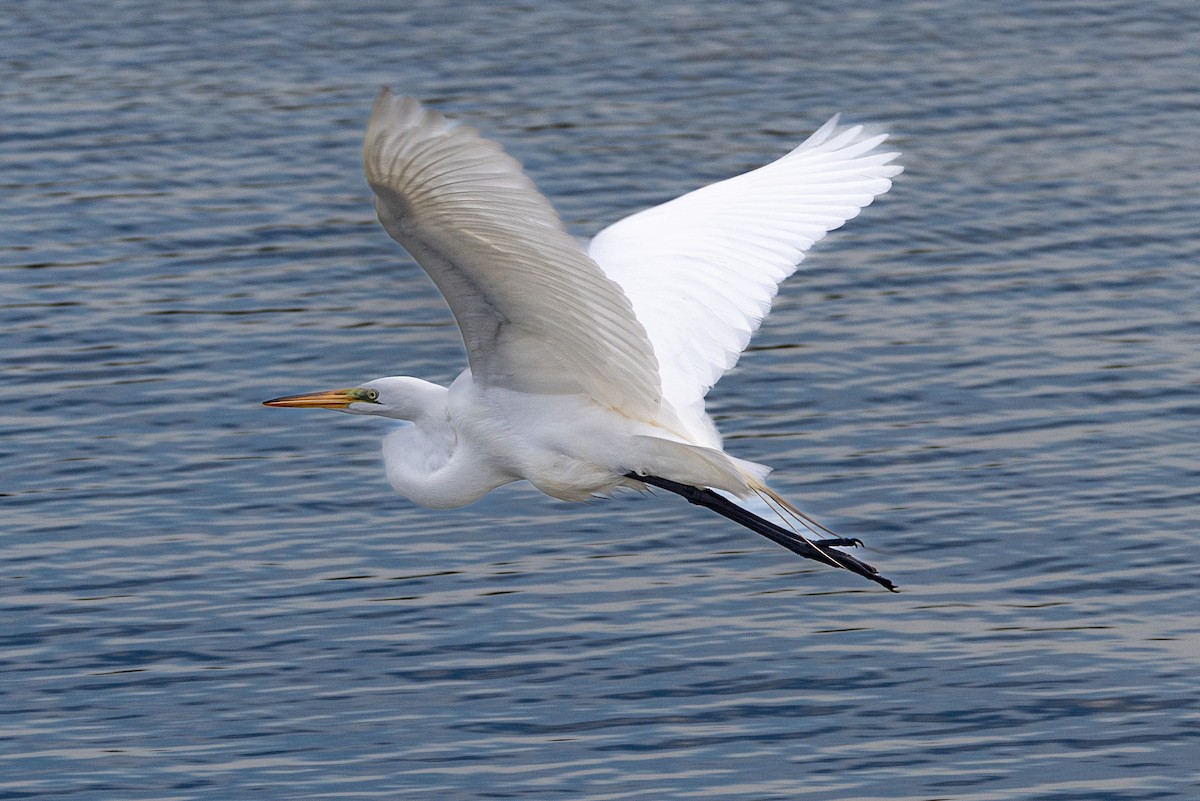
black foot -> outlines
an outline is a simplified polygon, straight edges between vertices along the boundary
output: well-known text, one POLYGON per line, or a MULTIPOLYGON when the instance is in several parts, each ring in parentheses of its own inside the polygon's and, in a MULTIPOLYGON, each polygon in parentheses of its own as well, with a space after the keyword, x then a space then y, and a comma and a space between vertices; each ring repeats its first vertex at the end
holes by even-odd
POLYGON ((762 518, 709 489, 704 489, 654 476, 629 473, 625 477, 673 492, 683 497, 690 503, 708 508, 769 539, 803 557, 848 570, 877 583, 893 592, 899 592, 892 582, 879 574, 875 568, 833 547, 862 547, 862 542, 855 538, 844 538, 836 537, 814 541, 762 518))
POLYGON ((839 547, 864 547, 863 541, 857 538, 830 538, 812 541, 812 544, 816 546, 839 547))

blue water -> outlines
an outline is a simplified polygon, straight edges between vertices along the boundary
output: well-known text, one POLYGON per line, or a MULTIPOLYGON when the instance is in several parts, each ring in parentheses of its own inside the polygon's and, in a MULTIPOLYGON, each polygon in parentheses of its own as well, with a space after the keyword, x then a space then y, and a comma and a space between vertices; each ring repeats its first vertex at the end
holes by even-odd
POLYGON ((406 799, 1138 801, 1200 798, 1200 549, 1195 528, 1200 490, 1200 176, 1197 154, 1200 13, 1193 2, 597 3, 94 3, 10 2, 0 17, 0 799, 406 799), (893 129, 907 169, 891 193, 821 245, 784 291, 752 350, 710 397, 732 453, 776 466, 775 487, 826 524, 871 546, 863 555, 904 588, 900 595, 796 557, 670 496, 569 505, 516 485, 462 511, 424 511, 389 493, 378 458, 379 420, 261 408, 264 398, 402 372, 448 382, 464 365, 452 320, 426 278, 375 224, 358 154, 370 103, 383 83, 472 121, 518 156, 581 237, 628 212, 777 157, 835 111, 893 129))

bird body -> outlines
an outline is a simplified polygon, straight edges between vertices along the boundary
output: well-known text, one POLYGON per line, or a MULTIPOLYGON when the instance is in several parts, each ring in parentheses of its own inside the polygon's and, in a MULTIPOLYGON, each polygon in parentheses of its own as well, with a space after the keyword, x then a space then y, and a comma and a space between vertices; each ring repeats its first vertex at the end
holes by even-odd
POLYGON ((383 440, 388 480, 398 492, 424 507, 445 508, 467 505, 500 486, 523 479, 550 496, 576 502, 624 488, 662 487, 716 511, 800 553, 892 585, 834 546, 854 543, 836 538, 815 541, 751 514, 714 490, 741 498, 758 496, 811 532, 822 530, 766 486, 769 468, 725 454, 717 428, 703 407, 706 392, 735 363, 768 311, 779 283, 795 270, 806 249, 890 187, 896 153, 877 150, 886 137, 828 123, 792 152, 773 163, 625 218, 598 233, 586 250, 568 234, 551 205, 500 146, 385 88, 375 106, 364 143, 364 164, 382 226, 418 261, 441 291, 460 326, 469 366, 448 389, 410 376, 380 378, 350 389, 276 398, 266 405, 327 408, 406 421, 383 440))
POLYGON ((767 468, 730 457, 718 450, 685 442, 668 430, 628 418, 582 394, 544 395, 502 388, 480 387, 467 369, 447 388, 409 377, 389 377, 367 382, 360 389, 379 393, 373 403, 355 402, 344 410, 352 413, 382 416, 410 422, 388 433, 383 448, 389 482, 397 492, 426 508, 453 508, 469 504, 501 485, 524 479, 544 493, 563 500, 581 501, 638 484, 624 476, 631 471, 670 475, 686 483, 714 487, 742 496, 752 491, 746 482, 766 473, 767 468))

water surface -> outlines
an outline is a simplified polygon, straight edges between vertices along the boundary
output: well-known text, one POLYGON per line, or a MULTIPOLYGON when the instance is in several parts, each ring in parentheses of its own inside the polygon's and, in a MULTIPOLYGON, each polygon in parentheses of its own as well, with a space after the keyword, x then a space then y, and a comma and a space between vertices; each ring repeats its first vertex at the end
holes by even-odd
POLYGON ((415 798, 1063 801, 1194 800, 1200 781, 1196 512, 1200 483, 1200 321, 1195 78, 1200 16, 1191 3, 739 3, 444 4, 130 3, 20 3, 5 13, 0 71, 0 522, 0 669, 0 798, 85 800, 415 798), (428 280, 376 225, 358 159, 367 113, 382 83, 473 121, 519 157, 582 238, 625 213, 776 158, 836 111, 893 129, 907 169, 891 193, 817 248, 738 367, 712 392, 710 405, 735 454, 776 466, 776 488, 835 529, 868 541, 867 557, 903 586, 900 596, 795 557, 671 497, 566 505, 516 485, 458 512, 423 511, 389 492, 378 458, 379 421, 260 408, 262 398, 403 372, 448 382, 464 365, 453 322, 428 280))

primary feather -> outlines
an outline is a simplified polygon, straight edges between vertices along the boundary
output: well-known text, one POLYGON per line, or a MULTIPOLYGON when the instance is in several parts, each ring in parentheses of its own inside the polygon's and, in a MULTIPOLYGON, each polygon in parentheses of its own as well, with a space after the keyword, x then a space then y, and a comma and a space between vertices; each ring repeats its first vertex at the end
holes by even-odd
POLYGON ((694 191, 676 199, 625 218, 602 230, 591 242, 588 253, 606 273, 623 288, 657 355, 664 398, 684 419, 698 423, 704 419, 703 397, 724 373, 733 367, 769 310, 780 283, 795 271, 806 250, 890 188, 891 179, 903 169, 891 163, 899 153, 878 150, 886 135, 865 136, 861 126, 839 128, 836 116, 790 153, 761 168, 694 191))
POLYGON ((377 213, 386 231, 412 254, 439 288, 458 322, 475 380, 486 385, 537 393, 556 394, 583 391, 598 401, 638 419, 651 420, 657 416, 661 395, 655 355, 625 293, 601 270, 566 231, 554 209, 523 172, 519 164, 471 127, 451 124, 442 114, 384 90, 375 104, 364 145, 365 172, 376 197, 377 213))

